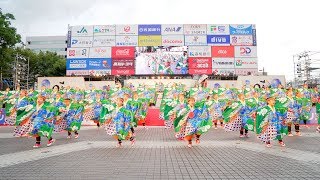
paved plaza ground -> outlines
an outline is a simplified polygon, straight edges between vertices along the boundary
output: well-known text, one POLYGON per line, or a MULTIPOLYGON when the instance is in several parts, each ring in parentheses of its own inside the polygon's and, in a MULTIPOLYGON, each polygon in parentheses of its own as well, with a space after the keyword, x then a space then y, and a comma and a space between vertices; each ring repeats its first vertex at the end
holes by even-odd
POLYGON ((40 149, 32 149, 35 140, 31 138, 12 138, 13 127, 0 127, 0 179, 113 179, 240 179, 320 179, 320 133, 315 133, 315 126, 309 129, 302 127, 302 137, 285 137, 286 148, 281 148, 275 141, 273 148, 267 148, 257 140, 254 134, 250 133, 250 137, 240 139, 237 132, 226 132, 222 129, 212 129, 201 137, 201 143, 190 148, 186 148, 186 142, 176 140, 172 129, 168 130, 162 127, 151 127, 145 129, 139 126, 136 130, 137 141, 135 146, 131 147, 129 142, 125 142, 123 148, 115 148, 116 142, 112 137, 107 135, 103 129, 97 130, 97 127, 85 127, 81 130, 79 139, 66 139, 66 133, 53 134, 57 142, 52 146, 47 148, 45 138, 40 149))

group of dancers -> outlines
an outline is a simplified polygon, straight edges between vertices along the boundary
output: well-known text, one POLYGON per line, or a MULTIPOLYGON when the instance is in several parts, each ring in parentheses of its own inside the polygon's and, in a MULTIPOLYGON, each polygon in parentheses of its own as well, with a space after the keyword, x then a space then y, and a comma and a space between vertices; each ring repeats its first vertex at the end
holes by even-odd
MULTIPOLYGON (((320 123, 320 105, 319 92, 317 88, 309 89, 307 85, 297 89, 290 88, 284 89, 280 83, 277 87, 255 88, 247 84, 242 89, 234 88, 224 88, 217 86, 212 89, 205 87, 205 79, 199 86, 188 88, 181 84, 175 84, 164 88, 160 108, 160 119, 164 120, 167 129, 173 128, 177 139, 187 141, 187 146, 191 148, 193 139, 196 143, 200 143, 200 137, 212 127, 217 128, 219 123, 226 131, 239 131, 241 138, 248 137, 249 131, 253 131, 260 140, 265 143, 267 147, 272 147, 271 140, 277 140, 281 146, 285 146, 283 135, 294 136, 291 129, 294 124, 296 136, 301 136, 300 128, 300 120, 306 124, 310 117, 310 109, 315 107, 319 125, 320 123)), ((50 89, 43 86, 39 91, 31 90, 4 91, 0 92, 0 103, 5 109, 6 115, 5 124, 15 126, 14 136, 19 137, 31 136, 36 138, 34 148, 41 147, 41 136, 48 139, 47 146, 51 146, 56 140, 52 137, 53 132, 67 131, 67 138, 79 137, 79 132, 83 120, 91 120, 99 127, 103 127, 108 135, 113 136, 117 142, 117 147, 121 147, 124 140, 130 140, 132 147, 136 141, 134 128, 139 124, 145 125, 145 119, 148 106, 155 104, 158 94, 155 88, 148 88, 144 86, 135 87, 131 86, 123 87, 117 82, 115 87, 107 90, 83 90, 71 88, 59 89, 58 85, 50 89)), ((318 129, 320 133, 320 125, 318 129)))

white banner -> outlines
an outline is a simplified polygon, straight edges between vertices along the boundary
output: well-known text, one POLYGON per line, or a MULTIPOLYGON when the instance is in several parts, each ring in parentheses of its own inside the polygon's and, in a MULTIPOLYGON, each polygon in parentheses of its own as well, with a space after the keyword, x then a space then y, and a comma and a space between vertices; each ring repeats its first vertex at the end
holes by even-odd
POLYGON ((108 86, 112 88, 115 87, 115 82, 113 81, 85 81, 85 84, 86 90, 97 89, 102 90, 106 89, 107 85, 108 86))
POLYGON ((235 46, 235 57, 257 57, 257 47, 255 46, 235 46))
MULTIPOLYGON (((42 86, 45 86, 51 89, 56 85, 59 86, 60 89, 69 86, 72 88, 76 88, 85 89, 85 82, 84 77, 38 77, 38 89, 40 90, 42 86)), ((73 70, 71 71, 75 71, 77 70, 73 70)))
POLYGON ((89 70, 89 74, 95 76, 112 75, 111 74, 111 69, 107 70, 89 70))
POLYGON ((81 36, 93 36, 93 26, 72 26, 71 29, 72 29, 71 31, 72 37, 81 36))
MULTIPOLYGON (((279 83, 283 85, 284 87, 286 86, 286 82, 285 77, 284 75, 273 75, 269 76, 239 76, 237 80, 238 84, 238 87, 242 87, 247 84, 250 84, 251 86, 258 87, 266 87, 271 85, 272 84, 279 83)), ((254 71, 252 70, 245 70, 245 72, 244 73, 249 71, 250 72, 254 71)), ((239 71, 241 70, 239 69, 238 69, 239 71)))
POLYGON ((185 24, 184 27, 184 34, 187 35, 205 35, 207 31, 207 25, 205 24, 185 24))
POLYGON ((93 47, 100 47, 111 46, 115 46, 116 42, 115 36, 97 36, 95 37, 94 38, 93 43, 93 47))
POLYGON ((72 37, 71 40, 71 47, 92 47, 93 43, 93 37, 72 37))
POLYGON ((229 29, 229 25, 223 24, 208 24, 207 27, 207 34, 210 35, 229 35, 230 33, 229 29))
POLYGON ((217 74, 222 75, 226 75, 235 74, 235 69, 221 69, 213 68, 213 74, 219 75, 217 74))
POLYGON ((138 35, 138 25, 116 25, 116 35, 138 35))
POLYGON ((256 58, 235 58, 235 68, 254 68, 258 69, 258 62, 256 58))
POLYGON ((182 24, 178 25, 180 24, 164 24, 162 25, 161 26, 162 30, 161 34, 164 35, 183 35, 184 31, 183 25, 182 24))
POLYGON ((162 36, 162 46, 184 46, 184 36, 182 35, 169 35, 165 36, 162 36))
POLYGON ((212 68, 214 69, 229 68, 234 68, 234 58, 212 58, 212 68))
POLYGON ((95 48, 90 48, 89 53, 89 58, 111 58, 111 47, 93 47, 95 48))
POLYGON ((96 25, 95 27, 94 25, 94 29, 93 32, 94 36, 102 36, 115 35, 116 29, 115 25, 96 25))
POLYGON ((138 46, 138 36, 116 36, 116 46, 138 46))
POLYGON ((188 46, 206 46, 207 44, 207 36, 205 35, 190 36, 186 35, 185 38, 185 45, 188 46))
POLYGON ((250 75, 258 75, 258 69, 236 69, 236 75, 245 75, 243 76, 250 75))
POLYGON ((89 71, 87 70, 67 70, 66 73, 67 76, 77 75, 78 76, 85 75, 89 75, 89 71))
POLYGON ((88 58, 89 54, 89 48, 68 48, 67 51, 67 58, 88 58))
POLYGON ((253 39, 252 35, 230 35, 230 41, 231 45, 236 46, 252 46, 253 44, 253 39))
POLYGON ((189 46, 188 49, 188 53, 189 57, 211 57, 211 46, 189 46))

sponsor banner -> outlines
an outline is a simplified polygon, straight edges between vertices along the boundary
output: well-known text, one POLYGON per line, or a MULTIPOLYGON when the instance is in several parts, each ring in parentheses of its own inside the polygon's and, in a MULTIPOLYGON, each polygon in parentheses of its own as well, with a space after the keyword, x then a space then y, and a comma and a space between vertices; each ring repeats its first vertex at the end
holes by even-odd
POLYGON ((243 25, 237 24, 239 25, 232 25, 228 26, 230 27, 230 34, 233 35, 252 35, 252 26, 251 24, 247 25, 243 25))
POLYGON ((212 69, 189 69, 189 74, 193 74, 197 75, 208 74, 206 75, 212 74, 212 69))
POLYGON ((67 38, 67 48, 71 48, 71 30, 70 26, 68 31, 67 38))
POLYGON ((235 74, 238 75, 258 75, 258 69, 257 68, 255 69, 235 69, 235 74))
POLYGON ((231 35, 230 38, 231 41, 231 45, 238 46, 243 46, 247 45, 248 46, 252 46, 253 44, 253 39, 252 35, 231 35))
POLYGON ((138 25, 138 34, 141 35, 161 35, 161 25, 159 24, 151 24, 149 25, 138 25))
POLYGON ((255 46, 234 46, 235 50, 235 57, 257 57, 257 47, 255 46))
POLYGON ((254 68, 258 69, 258 62, 256 58, 235 58, 235 68, 254 68))
POLYGON ((135 57, 135 47, 112 47, 111 50, 111 57, 114 59, 134 59, 135 57))
POLYGON ((116 25, 116 35, 138 35, 138 25, 116 25))
POLYGON ((87 59, 67 59, 66 68, 68 70, 83 70, 87 69, 87 59))
POLYGON ((220 69, 214 68, 213 70, 213 74, 218 75, 226 75, 235 74, 235 69, 220 69))
POLYGON ((93 38, 91 37, 72 37, 71 40, 71 47, 92 47, 93 43, 93 38))
POLYGON ((99 47, 114 46, 116 45, 116 40, 115 36, 97 36, 95 37, 94 38, 93 43, 93 47, 99 47))
POLYGON ((138 46, 138 36, 116 36, 116 46, 138 46))
POLYGON ((5 121, 5 116, 6 118, 5 114, 6 116, 5 109, 4 108, 0 108, 0 125, 4 125, 5 121))
POLYGON ((183 25, 182 24, 178 25, 180 24, 163 24, 161 28, 161 34, 164 35, 183 35, 184 31, 183 25))
POLYGON ((111 69, 106 69, 108 70, 89 70, 89 74, 92 75, 97 76, 102 75, 100 76, 105 75, 111 75, 111 69))
POLYGON ((67 70, 66 73, 67 76, 71 76, 75 75, 78 76, 89 75, 89 71, 87 70, 67 70))
POLYGON ((205 24, 185 24, 184 27, 184 34, 187 35, 206 35, 207 29, 207 25, 205 24))
POLYGON ((165 35, 167 36, 162 36, 162 46, 184 46, 184 36, 182 35, 165 35))
POLYGON ((253 29, 252 32, 253 42, 253 46, 257 46, 256 32, 256 29, 253 29))
POLYGON ((162 41, 161 40, 161 36, 153 35, 155 36, 139 36, 138 39, 138 45, 141 46, 161 46, 162 41))
POLYGON ((68 48, 67 51, 67 58, 88 58, 89 56, 89 48, 68 48))
POLYGON ((188 56, 191 57, 211 57, 211 46, 189 46, 188 49, 188 56))
POLYGON ((92 58, 87 60, 88 66, 87 66, 89 70, 111 70, 111 58, 92 58))
POLYGON ((206 35, 197 35, 193 36, 187 35, 185 37, 185 45, 188 46, 206 46, 207 44, 207 42, 206 35))
POLYGON ((234 62, 235 62, 234 58, 212 58, 212 65, 213 69, 228 68, 234 68, 234 62))
POLYGON ((189 68, 192 69, 212 69, 212 59, 208 57, 193 57, 188 59, 189 64, 189 68))
POLYGON ((135 74, 135 70, 133 69, 112 69, 111 72, 112 75, 134 75, 135 74))
POLYGON ((95 27, 94 25, 94 29, 93 32, 94 36, 106 36, 115 35, 116 29, 115 25, 96 25, 95 27))
POLYGON ((74 26, 70 27, 73 29, 71 31, 72 37, 81 36, 93 36, 93 26, 74 26))
POLYGON ((234 57, 235 53, 234 46, 212 46, 212 50, 211 51, 212 57, 234 57))
POLYGON ((208 24, 207 27, 207 34, 210 35, 229 35, 230 33, 229 29, 229 25, 221 24, 208 24))
POLYGON ((221 45, 225 45, 229 46, 230 44, 230 36, 228 35, 207 35, 207 41, 208 45, 217 45, 217 46, 221 45))
POLYGON ((132 69, 136 68, 134 66, 134 59, 112 59, 112 69, 132 69))
POLYGON ((89 58, 111 58, 111 47, 93 47, 95 48, 90 48, 89 53, 89 58))

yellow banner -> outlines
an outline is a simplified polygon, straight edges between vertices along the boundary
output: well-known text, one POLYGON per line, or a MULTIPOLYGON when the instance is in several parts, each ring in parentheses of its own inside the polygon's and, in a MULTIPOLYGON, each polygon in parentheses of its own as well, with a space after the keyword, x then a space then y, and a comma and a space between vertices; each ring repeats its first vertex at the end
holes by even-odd
POLYGON ((138 39, 138 45, 141 46, 161 46, 162 44, 161 36, 159 35, 160 36, 156 35, 151 35, 149 36, 139 36, 138 39))

